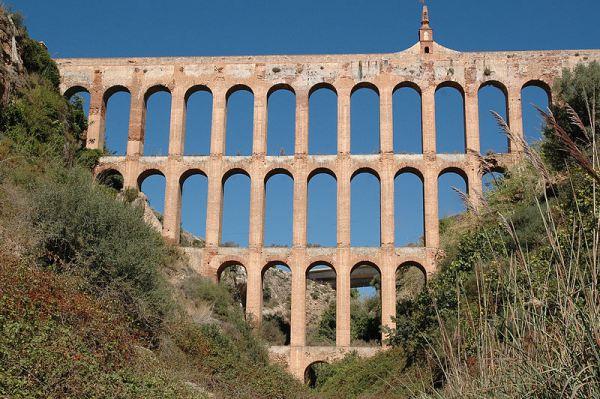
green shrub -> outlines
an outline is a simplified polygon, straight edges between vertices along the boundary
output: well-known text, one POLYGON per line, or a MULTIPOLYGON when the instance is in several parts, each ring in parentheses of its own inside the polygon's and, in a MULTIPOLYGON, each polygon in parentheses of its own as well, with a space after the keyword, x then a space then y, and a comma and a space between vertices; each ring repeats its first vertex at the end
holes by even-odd
POLYGON ((88 289, 99 296, 106 292, 118 295, 127 306, 129 314, 135 324, 149 333, 156 330, 161 323, 171 305, 170 297, 160 271, 168 262, 173 262, 174 255, 159 235, 144 223, 140 210, 117 201, 108 190, 93 182, 88 171, 76 169, 55 169, 37 181, 31 193, 34 203, 33 222, 40 235, 39 256, 41 263, 59 271, 74 273, 83 277, 89 284, 88 289))

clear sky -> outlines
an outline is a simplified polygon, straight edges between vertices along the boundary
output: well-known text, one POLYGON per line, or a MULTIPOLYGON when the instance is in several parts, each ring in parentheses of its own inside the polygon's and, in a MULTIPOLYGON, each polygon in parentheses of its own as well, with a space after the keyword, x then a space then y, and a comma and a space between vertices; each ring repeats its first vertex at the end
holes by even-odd
MULTIPOLYGON (((45 42, 54 57, 187 56, 326 53, 369 53, 402 51, 417 42, 421 4, 416 0, 339 0, 271 1, 261 0, 195 1, 121 0, 117 1, 33 0, 8 0, 8 4, 23 13, 31 35, 45 42)), ((507 0, 503 1, 463 0, 432 0, 428 2, 435 41, 449 48, 465 51, 599 48, 600 27, 596 20, 600 12, 600 2, 596 0, 507 0)), ((379 245, 379 184, 371 175, 359 175, 352 183, 352 243, 356 245, 379 245)), ((335 245, 335 188, 329 175, 319 175, 309 184, 309 242, 330 246, 335 245)), ((422 191, 419 179, 403 174, 396 181, 396 242, 398 246, 417 241, 422 234, 422 191)), ((277 176, 267 183, 265 244, 289 244, 291 240, 291 217, 292 181, 284 176, 277 176)), ((378 96, 366 88, 356 93, 352 101, 352 152, 369 153, 378 151, 378 96)), ((245 176, 234 176, 225 186, 223 241, 233 241, 246 246, 248 227, 249 181, 245 176)), ((420 97, 407 89, 398 91, 394 98, 394 145, 397 152, 420 152, 420 97)), ((310 122, 310 152, 316 154, 335 153, 335 94, 324 90, 311 97, 310 122)), ((277 92, 269 99, 268 150, 271 155, 293 153, 293 93, 277 92)), ((462 152, 462 98, 451 90, 440 90, 436 96, 439 152, 462 152)), ((251 141, 252 93, 238 92, 229 100, 227 152, 233 155, 248 153, 251 141)), ((188 126, 186 154, 206 154, 210 135, 210 93, 199 92, 188 103, 188 126)), ((202 176, 194 176, 183 186, 183 223, 185 228, 200 236, 204 236, 206 181, 202 176)), ((164 152, 168 135, 169 93, 158 93, 149 99, 146 154, 164 152)), ((492 109, 504 114, 504 99, 496 90, 486 90, 480 94, 482 152, 491 149, 506 151, 506 141, 487 112, 492 109)), ((129 95, 119 93, 109 100, 107 119, 107 137, 109 149, 117 153, 124 152, 129 95)), ((462 205, 452 186, 465 191, 465 183, 457 176, 445 175, 440 178, 440 217, 461 211, 462 205)), ((532 88, 523 94, 525 132, 533 140, 539 136, 540 121, 533 110, 532 103, 545 106, 545 95, 540 89, 532 88)), ((163 180, 156 176, 148 179, 142 187, 156 208, 162 210, 163 180)))

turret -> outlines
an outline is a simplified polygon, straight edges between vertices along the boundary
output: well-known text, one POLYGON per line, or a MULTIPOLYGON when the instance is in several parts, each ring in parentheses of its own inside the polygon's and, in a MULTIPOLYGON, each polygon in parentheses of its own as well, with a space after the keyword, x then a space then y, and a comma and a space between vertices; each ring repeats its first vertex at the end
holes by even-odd
POLYGON ((431 54, 433 51, 433 31, 429 24, 429 15, 428 8, 425 4, 423 7, 422 16, 421 26, 419 30, 419 39, 421 46, 421 54, 431 54))

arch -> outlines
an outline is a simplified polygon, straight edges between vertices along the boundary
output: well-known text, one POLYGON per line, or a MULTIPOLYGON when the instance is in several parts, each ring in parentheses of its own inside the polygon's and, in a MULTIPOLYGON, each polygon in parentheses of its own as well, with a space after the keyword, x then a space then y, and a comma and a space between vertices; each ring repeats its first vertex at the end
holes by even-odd
POLYGON ((479 130, 480 134, 480 154, 497 153, 507 153, 509 149, 509 140, 505 133, 500 128, 492 111, 500 115, 505 121, 509 121, 508 92, 506 86, 497 81, 490 80, 481 84, 478 93, 479 130))
POLYGON ((211 90, 205 85, 195 85, 187 90, 184 97, 185 111, 185 128, 184 155, 208 155, 210 151, 211 132, 212 124, 213 94, 211 90))
POLYGON ((404 168, 395 175, 394 182, 394 193, 395 247, 414 246, 424 246, 425 230, 425 216, 424 209, 425 205, 424 188, 424 180, 420 172, 409 168, 404 168))
POLYGON ((545 121, 540 115, 535 107, 545 110, 552 104, 552 95, 550 86, 545 81, 535 79, 527 82, 523 85, 521 91, 522 113, 523 134, 526 142, 532 144, 541 140, 543 131, 545 127, 545 121))
POLYGON ((122 191, 124 184, 124 179, 122 174, 118 170, 114 169, 106 169, 99 173, 96 177, 96 181, 100 184, 107 186, 114 189, 118 191, 122 191))
POLYGON ((537 87, 545 91, 546 95, 547 95, 549 104, 553 103, 552 102, 552 89, 550 84, 545 81, 541 79, 532 79, 523 84, 522 89, 525 89, 529 87, 537 87))
POLYGON ((307 198, 307 242, 312 246, 336 247, 337 243, 337 180, 335 175, 330 169, 320 168, 311 172, 308 177, 307 198))
POLYGON ((169 148, 170 125, 171 111, 171 91, 165 86, 160 84, 149 87, 144 94, 145 117, 144 142, 144 155, 156 156, 167 155, 169 148))
POLYGON ((351 238, 351 245, 359 247, 379 247, 381 244, 381 232, 380 225, 381 211, 380 204, 381 200, 380 195, 381 188, 379 175, 374 170, 366 168, 361 168, 353 173, 351 180, 351 224, 350 228, 351 238))
POLYGON ((466 153, 465 98, 465 93, 463 88, 459 83, 452 81, 441 82, 436 88, 435 95, 436 139, 436 153, 466 153))
POLYGON ((336 294, 337 282, 337 272, 331 263, 323 261, 315 261, 310 264, 305 273, 306 292, 305 301, 305 317, 307 328, 307 333, 306 342, 307 346, 336 346, 336 324, 337 302, 336 294))
POLYGON ((350 152, 353 154, 375 154, 380 152, 380 105, 379 90, 374 84, 367 82, 362 82, 357 84, 352 88, 350 98, 350 112, 351 148, 350 152))
POLYGON ((292 273, 291 269, 285 262, 277 261, 271 261, 264 266, 261 273, 262 309, 262 319, 260 330, 262 337, 271 344, 276 346, 289 345, 291 337, 291 307, 292 273))
POLYGON ((283 169, 276 169, 267 176, 264 183, 265 197, 264 216, 265 220, 264 227, 264 238, 265 246, 288 247, 292 247, 293 223, 293 208, 294 180, 287 170, 283 169))
POLYGON ((310 182, 311 178, 318 174, 326 174, 332 177, 337 181, 337 177, 334 171, 328 168, 323 167, 319 167, 310 171, 307 178, 307 182, 310 182))
MULTIPOLYGON (((409 261, 403 263, 396 268, 395 275, 396 297, 396 302, 399 304, 406 301, 414 300, 425 287, 427 283, 427 274, 425 268, 418 262, 409 261)), ((397 306, 397 317, 402 317, 402 306, 397 306)))
POLYGON ((402 82, 395 87, 392 94, 393 122, 393 143, 394 153, 422 153, 423 148, 422 137, 422 118, 421 114, 422 108, 422 104, 421 91, 419 86, 413 82, 402 82))
POLYGON ((286 84, 278 84, 271 87, 267 94, 267 155, 285 155, 294 154, 295 150, 296 99, 296 95, 292 87, 286 84))
POLYGON ((443 170, 438 176, 438 216, 440 220, 453 217, 465 211, 466 208, 464 195, 468 194, 468 180, 464 171, 458 168, 450 167, 443 170))
POLYGON ((180 178, 181 204, 181 220, 182 232, 179 243, 183 246, 204 247, 205 242, 207 210, 208 188, 208 180, 207 176, 202 170, 196 169, 191 169, 184 172, 180 178))
POLYGON ((253 150, 254 105, 254 93, 250 87, 242 84, 238 84, 230 88, 226 94, 226 122, 225 145, 225 155, 232 155, 236 156, 245 155, 251 155, 253 150))
POLYGON ((505 173, 501 168, 496 168, 486 171, 482 176, 482 188, 483 194, 491 190, 495 187, 501 182, 504 177, 505 173))
POLYGON ((357 175, 362 174, 369 174, 380 180, 380 178, 379 173, 375 170, 369 167, 359 167, 353 172, 351 176, 351 180, 355 178, 357 175))
POLYGON ((324 361, 314 361, 308 365, 305 369, 304 374, 304 383, 310 388, 315 388, 317 383, 318 371, 318 366, 329 364, 324 361))
POLYGON ((245 313, 247 298, 247 269, 241 262, 233 260, 229 260, 222 263, 217 270, 217 280, 221 285, 225 286, 232 296, 234 302, 238 304, 245 315, 245 313))
MULTIPOLYGON (((141 173, 138 178, 138 185, 139 189, 146 197, 151 208, 160 215, 164 214, 166 182, 166 179, 163 173, 156 169, 150 169, 141 173)), ((163 216, 156 216, 160 219, 163 216)))
POLYGON ((249 236, 250 206, 250 176, 244 169, 232 169, 225 173, 222 179, 222 204, 220 246, 236 246, 247 247, 249 236))
POLYGON ((111 153, 117 155, 125 155, 127 148, 129 125, 131 102, 131 94, 127 87, 120 85, 116 85, 108 88, 103 95, 103 103, 105 110, 105 119, 106 149, 111 153))
POLYGON ((81 106, 83 112, 85 117, 88 118, 89 114, 91 99, 91 95, 88 89, 83 86, 73 86, 65 91, 64 96, 72 105, 77 106, 81 106))
POLYGON ((141 190, 141 186, 144 180, 149 177, 155 175, 161 175, 159 176, 165 177, 165 176, 161 170, 152 168, 150 168, 143 171, 138 175, 137 182, 137 186, 139 190, 141 190))
POLYGON ((275 175, 282 174, 290 177, 293 181, 294 177, 292 173, 289 169, 288 169, 284 167, 275 167, 269 170, 268 170, 266 174, 265 175, 265 183, 271 177, 275 175))
POLYGON ((320 83, 313 86, 309 91, 309 128, 308 137, 309 154, 336 154, 338 145, 337 138, 338 95, 334 86, 327 83, 320 83))
POLYGON ((350 272, 351 300, 350 302, 351 312, 351 336, 352 346, 368 346, 381 343, 381 269, 374 263, 370 261, 360 261, 353 266, 350 272))
POLYGON ((90 92, 88 88, 82 85, 73 85, 65 90, 63 94, 63 95, 66 99, 70 99, 73 95, 83 92, 85 92, 89 94, 90 92))

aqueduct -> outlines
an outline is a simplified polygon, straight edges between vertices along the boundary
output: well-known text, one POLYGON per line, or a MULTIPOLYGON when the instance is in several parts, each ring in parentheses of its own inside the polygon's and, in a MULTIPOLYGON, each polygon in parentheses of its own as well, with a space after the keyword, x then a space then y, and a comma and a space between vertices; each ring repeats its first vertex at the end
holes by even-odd
MULTIPOLYGON (((523 137, 521 92, 524 87, 535 85, 543 88, 549 95, 553 81, 566 68, 572 68, 578 63, 600 60, 600 50, 461 53, 435 43, 425 7, 417 44, 405 51, 387 54, 349 55, 147 58, 57 59, 62 78, 61 88, 65 96, 82 90, 90 93, 89 125, 87 135, 87 148, 103 149, 105 144, 105 115, 108 98, 115 92, 126 91, 131 95, 126 155, 102 157, 95 173, 113 171, 122 174, 125 187, 138 187, 146 176, 159 173, 166 178, 163 236, 176 244, 180 238, 182 184, 189 175, 206 175, 208 183, 205 248, 186 248, 198 274, 216 279, 224 265, 235 263, 243 265, 247 272, 246 312, 261 320, 262 298, 262 274, 266 265, 276 262, 288 265, 292 273, 291 312, 291 341, 289 346, 272 348, 273 357, 281 356, 295 375, 301 378, 310 364, 333 359, 353 349, 350 340, 350 274, 356 264, 375 264, 381 275, 381 323, 391 327, 396 310, 396 269, 407 264, 417 264, 428 275, 435 272, 439 244, 438 177, 448 171, 456 172, 465 179, 470 199, 476 207, 482 188, 482 159, 480 152, 478 93, 481 88, 490 85, 500 88, 506 97, 507 120, 516 139, 510 143, 508 153, 493 155, 499 169, 513 162, 521 151, 519 138, 523 137), (336 288, 336 348, 310 347, 306 345, 305 314, 306 271, 316 263, 330 264, 333 269, 336 288), (375 175, 380 183, 380 246, 376 248, 352 247, 350 237, 350 183, 354 175, 363 170, 375 175), (424 245, 420 247, 396 247, 394 243, 394 177, 405 171, 416 174, 424 185, 424 245), (307 184, 317 171, 332 175, 337 183, 337 246, 328 248, 313 248, 307 244, 307 184), (290 248, 266 248, 264 241, 265 179, 274 173, 285 173, 293 178, 293 242, 290 248), (232 173, 242 173, 250 177, 250 213, 248 248, 234 248, 221 246, 223 183, 232 173), (350 100, 354 91, 364 86, 373 89, 379 96, 379 154, 359 155, 351 153, 350 100), (401 87, 412 87, 421 97, 422 154, 394 154, 392 94, 401 87), (308 152, 309 99, 315 90, 325 86, 337 94, 337 155, 315 155, 308 152), (279 87, 295 93, 295 142, 293 155, 272 156, 266 154, 267 98, 279 87), (436 150, 435 92, 444 87, 457 88, 463 100, 465 151, 460 154, 442 154, 436 150), (239 89, 251 91, 254 95, 252 152, 250 156, 225 156, 226 113, 229 96, 239 89), (184 156, 186 103, 190 95, 197 90, 210 91, 213 99, 209 156, 184 156), (172 95, 168 156, 144 156, 146 105, 148 97, 158 91, 167 91, 172 95)), ((373 349, 361 348, 360 353, 369 354, 373 349)))

